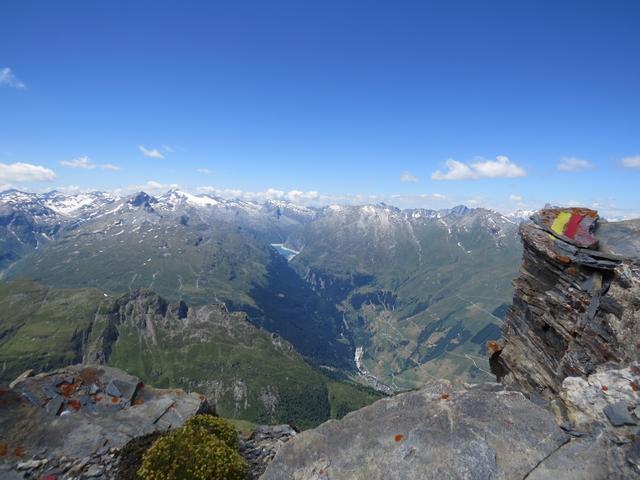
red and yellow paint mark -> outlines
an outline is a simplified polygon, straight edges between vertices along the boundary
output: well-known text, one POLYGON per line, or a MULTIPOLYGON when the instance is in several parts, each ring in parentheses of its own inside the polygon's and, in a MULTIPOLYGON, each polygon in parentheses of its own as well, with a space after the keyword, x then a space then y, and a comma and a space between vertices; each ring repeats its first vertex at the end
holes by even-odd
POLYGON ((585 217, 577 213, 573 213, 568 211, 561 211, 556 217, 551 226, 552 231, 559 235, 563 235, 573 240, 578 232, 581 222, 585 217))

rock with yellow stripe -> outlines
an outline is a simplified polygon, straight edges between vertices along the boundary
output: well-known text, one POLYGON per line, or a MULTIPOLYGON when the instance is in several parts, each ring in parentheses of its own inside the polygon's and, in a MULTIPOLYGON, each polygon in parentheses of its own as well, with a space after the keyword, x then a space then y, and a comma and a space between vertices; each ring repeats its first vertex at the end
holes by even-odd
POLYGON ((599 217, 597 211, 585 208, 546 208, 537 213, 533 219, 535 223, 544 228, 557 238, 581 248, 594 249, 598 247, 598 241, 592 234, 596 226, 599 217))

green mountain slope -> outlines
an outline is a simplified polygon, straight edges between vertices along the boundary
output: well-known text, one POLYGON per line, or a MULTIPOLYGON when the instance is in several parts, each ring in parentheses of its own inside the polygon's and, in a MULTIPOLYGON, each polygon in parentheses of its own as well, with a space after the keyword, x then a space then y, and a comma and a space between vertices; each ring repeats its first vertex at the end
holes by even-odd
POLYGON ((511 280, 516 274, 521 249, 515 234, 515 224, 497 213, 479 209, 459 209, 443 214, 431 211, 402 211, 383 205, 362 207, 336 207, 291 237, 287 243, 301 251, 290 263, 321 295, 339 306, 357 347, 361 373, 371 381, 375 378, 394 388, 413 388, 432 377, 459 378, 490 377, 488 365, 482 350, 486 340, 498 337, 503 306, 511 301, 511 280))
POLYGON ((230 309, 246 311, 254 323, 279 334, 294 344, 297 350, 316 363, 348 368, 353 356, 351 344, 341 336, 342 323, 335 307, 317 294, 290 268, 288 264, 270 245, 250 231, 225 221, 205 220, 199 210, 186 206, 173 209, 159 208, 155 199, 143 193, 132 199, 122 201, 110 210, 59 231, 56 241, 16 262, 5 274, 6 279, 28 278, 58 288, 92 287, 118 294, 142 288, 152 289, 171 301, 183 300, 196 306, 224 301, 230 309))
POLYGON ((92 289, 75 290, 53 289, 28 281, 0 283, 0 381, 11 380, 25 369, 46 370, 72 363, 103 363, 124 369, 159 387, 176 387, 203 393, 213 400, 220 415, 262 423, 287 422, 305 428, 370 403, 381 396, 372 390, 328 377, 305 362, 289 343, 279 336, 253 326, 242 313, 229 313, 223 305, 209 305, 190 308, 183 302, 169 303, 151 291, 143 290, 115 297, 92 289))

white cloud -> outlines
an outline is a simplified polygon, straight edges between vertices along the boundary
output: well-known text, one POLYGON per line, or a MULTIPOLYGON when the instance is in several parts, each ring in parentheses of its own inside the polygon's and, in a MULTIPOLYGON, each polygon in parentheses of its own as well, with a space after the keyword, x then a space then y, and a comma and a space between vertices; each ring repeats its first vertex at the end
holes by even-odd
POLYGON ((13 188, 13 185, 8 183, 6 184, 0 184, 0 192, 13 188))
POLYGON ((313 190, 309 191, 294 189, 288 191, 272 188, 261 191, 245 191, 237 189, 220 189, 213 186, 202 186, 197 188, 198 192, 216 195, 228 199, 237 199, 261 203, 268 200, 284 200, 298 205, 317 206, 333 204, 348 205, 356 205, 373 204, 382 202, 399 206, 414 207, 418 205, 430 205, 434 202, 442 202, 448 198, 439 193, 428 193, 408 195, 403 194, 383 196, 379 195, 354 194, 336 195, 326 195, 313 190))
POLYGON ((63 166, 71 168, 88 169, 94 169, 98 167, 102 169, 115 171, 120 170, 120 167, 112 164, 94 164, 88 156, 82 156, 69 160, 65 160, 58 162, 63 166))
POLYGON ((210 175, 214 173, 213 171, 207 168, 198 168, 196 171, 199 173, 207 175, 210 175))
POLYGON ((234 189, 221 189, 211 186, 202 186, 197 188, 198 192, 213 194, 226 198, 239 199, 249 201, 263 202, 267 200, 285 200, 297 204, 303 205, 325 203, 330 197, 321 195, 316 191, 304 191, 296 189, 287 191, 271 188, 264 191, 253 192, 234 189))
POLYGON ((448 173, 443 173, 438 170, 432 174, 432 179, 439 180, 455 180, 470 179, 477 178, 471 168, 465 164, 461 162, 457 161, 453 159, 448 159, 445 163, 448 170, 448 173))
POLYGON ((165 184, 155 181, 151 180, 147 182, 143 186, 142 184, 141 188, 146 188, 152 190, 166 190, 179 188, 179 184, 165 184))
POLYGON ((40 181, 50 181, 56 178, 56 174, 51 169, 41 166, 18 162, 10 164, 0 163, 0 181, 5 182, 17 182, 40 181))
POLYGON ((592 163, 584 159, 579 158, 575 157, 563 157, 557 165, 556 167, 559 171, 568 172, 575 172, 584 170, 589 169, 593 167, 592 163))
POLYGON ((71 160, 65 160, 58 162, 63 166, 71 168, 91 169, 95 169, 96 165, 91 161, 89 157, 85 156, 81 156, 83 157, 78 157, 71 160))
POLYGON ((640 168, 640 155, 635 155, 637 156, 633 156, 627 157, 622 159, 622 163, 624 167, 629 168, 640 168))
POLYGON ((166 192, 172 189, 179 189, 181 185, 173 183, 172 184, 164 183, 153 180, 150 180, 142 184, 138 184, 130 185, 126 188, 121 190, 124 192, 138 192, 143 191, 150 194, 154 195, 158 195, 166 192))
POLYGON ((107 170, 116 171, 121 170, 121 167, 111 164, 102 164, 101 163, 100 168, 107 170))
POLYGON ((400 179, 403 182, 418 182, 419 178, 408 171, 406 171, 401 174, 400 179))
POLYGON ((145 148, 143 145, 139 145, 138 147, 141 152, 146 156, 152 158, 160 159, 164 159, 165 158, 163 154, 157 149, 154 148, 150 149, 145 148))
POLYGON ((527 175, 525 169, 512 162, 507 156, 497 156, 495 160, 490 160, 480 159, 474 162, 468 164, 452 159, 448 159, 445 163, 448 171, 444 173, 438 170, 432 174, 432 179, 439 180, 461 180, 487 178, 508 178, 523 177, 527 175))
POLYGON ((428 200, 444 200, 448 197, 438 193, 424 193, 422 194, 411 195, 403 194, 399 194, 391 195, 391 199, 395 201, 409 202, 413 201, 428 200))
POLYGON ((523 199, 523 197, 519 195, 512 194, 509 196, 509 200, 515 202, 521 202, 523 199))
POLYGON ((83 192, 87 191, 91 191, 91 189, 84 189, 77 185, 69 185, 65 186, 57 186, 56 189, 58 191, 69 194, 74 194, 83 192))
POLYGON ((0 86, 6 86, 18 89, 26 89, 26 84, 19 80, 12 71, 11 68, 6 67, 0 69, 0 86))
POLYGON ((427 195, 427 198, 431 198, 435 200, 443 200, 447 198, 445 195, 438 193, 434 193, 429 195, 425 194, 423 195, 427 195))
POLYGON ((174 151, 174 150, 171 146, 167 145, 163 145, 162 147, 165 151, 169 153, 173 153, 174 151))

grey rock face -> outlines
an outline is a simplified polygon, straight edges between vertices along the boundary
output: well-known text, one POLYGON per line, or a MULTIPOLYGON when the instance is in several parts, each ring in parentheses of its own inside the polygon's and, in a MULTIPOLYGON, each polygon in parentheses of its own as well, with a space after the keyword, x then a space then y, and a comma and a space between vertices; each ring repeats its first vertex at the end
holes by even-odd
POLYGON ((623 367, 640 360, 640 265, 638 261, 640 251, 635 250, 638 227, 634 222, 603 223, 601 228, 596 221, 591 223, 593 237, 601 244, 590 249, 583 248, 565 235, 556 234, 549 226, 553 221, 549 212, 556 214, 561 210, 571 214, 584 213, 583 209, 554 209, 544 212, 533 218, 547 218, 546 222, 521 225, 520 232, 524 247, 524 254, 520 275, 514 282, 515 289, 513 301, 503 328, 504 347, 492 359, 495 372, 503 382, 528 392, 534 392, 548 399, 555 397, 561 389, 561 384, 566 377, 586 377, 605 364, 623 367))
POLYGON ((249 437, 240 441, 240 453, 247 464, 248 468, 247 480, 254 480, 260 478, 268 465, 282 446, 297 435, 296 431, 288 425, 280 425, 276 426, 259 426, 253 431, 249 437))
POLYGON ((313 430, 302 432, 282 447, 262 478, 266 480, 377 479, 499 479, 524 478, 542 461, 568 442, 570 437, 559 428, 550 414, 526 399, 521 393, 503 390, 499 385, 458 386, 442 380, 430 384, 424 389, 381 400, 356 412, 349 414, 340 421, 330 421, 313 430))
MULTIPOLYGON (((560 397, 564 411, 569 421, 581 429, 588 429, 590 424, 595 421, 604 424, 610 423, 615 427, 621 427, 625 425, 636 425, 637 421, 631 411, 639 412, 640 406, 640 368, 635 364, 625 368, 615 368, 609 369, 603 368, 599 371, 586 377, 568 377, 564 379, 560 393, 560 397)), ((624 434, 626 429, 615 428, 613 432, 624 434)))

